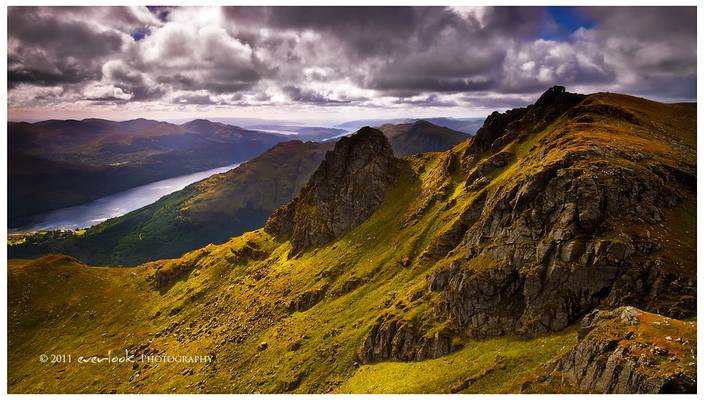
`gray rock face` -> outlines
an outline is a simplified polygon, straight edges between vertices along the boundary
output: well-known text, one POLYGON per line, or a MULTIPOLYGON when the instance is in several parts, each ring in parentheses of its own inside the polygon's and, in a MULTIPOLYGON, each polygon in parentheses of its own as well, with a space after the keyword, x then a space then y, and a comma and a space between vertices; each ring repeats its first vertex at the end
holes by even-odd
MULTIPOLYGON (((627 299, 646 306, 649 298, 665 296, 668 291, 689 287, 679 294, 694 294, 694 282, 686 282, 682 285, 655 285, 655 281, 665 279, 652 268, 642 271, 643 262, 652 267, 654 260, 643 260, 650 246, 639 244, 648 239, 631 237, 626 234, 603 235, 605 221, 613 218, 622 221, 653 221, 649 210, 660 210, 677 204, 679 198, 659 176, 626 168, 609 170, 569 168, 574 164, 568 158, 508 187, 496 191, 487 198, 480 216, 474 223, 458 221, 459 226, 466 226, 462 242, 467 249, 466 262, 431 272, 429 290, 440 291, 445 302, 437 305, 437 312, 450 318, 460 330, 473 337, 482 337, 514 332, 528 336, 561 330, 600 304, 622 305, 627 299)), ((459 234, 451 229, 452 238, 459 234)))
POLYGON ((386 191, 394 182, 399 166, 387 139, 381 132, 373 128, 365 127, 352 136, 341 138, 336 144, 334 149, 326 154, 325 159, 296 199, 278 210, 271 216, 265 227, 266 231, 274 235, 290 233, 292 246, 291 255, 295 255, 310 247, 323 245, 335 239, 348 229, 358 225, 368 218, 383 202, 386 191))
POLYGON ((416 361, 443 356, 452 352, 450 335, 438 332, 429 337, 425 336, 415 327, 407 322, 392 319, 388 322, 381 317, 372 328, 357 355, 360 363, 368 364, 386 360, 403 361, 416 361))
MULTIPOLYGON (((642 318, 644 312, 632 307, 622 307, 611 311, 595 311, 585 316, 578 335, 579 343, 556 363, 555 369, 586 392, 601 393, 696 393, 696 366, 685 367, 689 361, 679 359, 674 353, 693 351, 695 345, 679 338, 657 336, 662 325, 686 324, 681 321, 669 320, 650 313, 647 319, 642 318), (665 347, 658 345, 656 341, 667 343, 665 347)), ((695 328, 691 326, 692 333, 695 328)))

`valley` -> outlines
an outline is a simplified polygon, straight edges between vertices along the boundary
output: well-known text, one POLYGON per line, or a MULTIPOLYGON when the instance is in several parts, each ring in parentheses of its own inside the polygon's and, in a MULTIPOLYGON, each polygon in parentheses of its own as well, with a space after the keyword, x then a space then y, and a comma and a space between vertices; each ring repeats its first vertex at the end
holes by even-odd
MULTIPOLYGON (((226 173, 215 175, 177 191, 172 181, 197 180, 210 172, 202 172, 158 182, 101 199, 88 204, 50 212, 45 218, 56 222, 30 226, 29 232, 22 235, 15 234, 9 250, 10 258, 24 257, 57 252, 75 256, 86 262, 104 265, 118 264, 132 265, 161 258, 177 257, 187 251, 212 243, 223 243, 231 237, 263 226, 271 212, 293 198, 322 161, 326 152, 334 147, 335 139, 322 142, 290 140, 275 145, 259 156, 226 173), (89 228, 75 232, 30 232, 37 230, 89 228), (72 216, 83 217, 82 224, 68 225, 66 219, 72 216), (116 217, 101 223, 92 220, 106 217, 116 217), (134 211, 123 216, 125 210, 134 211)), ((406 155, 447 149, 468 138, 463 134, 425 122, 417 122, 413 124, 383 126, 397 155, 406 155)), ((210 171, 220 171, 228 167, 222 167, 210 171)))
POLYGON ((88 203, 52 211, 45 214, 28 217, 29 225, 19 227, 10 231, 10 233, 16 233, 44 231, 86 229, 112 218, 118 217, 136 209, 146 206, 158 200, 163 196, 182 189, 187 185, 213 175, 226 172, 237 167, 239 163, 154 182, 101 198, 88 203))
POLYGON ((195 120, 179 125, 152 120, 140 119, 119 122, 96 119, 80 120, 51 120, 34 123, 8 122, 8 141, 9 227, 14 228, 29 224, 32 216, 58 209, 77 205, 152 182, 242 162, 256 156, 276 143, 286 140, 288 136, 254 131, 204 120, 195 120))

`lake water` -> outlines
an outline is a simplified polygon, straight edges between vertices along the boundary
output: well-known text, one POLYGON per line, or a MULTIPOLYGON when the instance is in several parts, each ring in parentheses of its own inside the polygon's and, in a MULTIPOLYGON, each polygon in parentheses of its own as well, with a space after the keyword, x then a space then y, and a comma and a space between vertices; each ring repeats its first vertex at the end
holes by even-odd
POLYGON ((166 195, 182 189, 188 185, 216 174, 225 172, 237 167, 239 163, 158 181, 117 193, 80 205, 56 210, 32 217, 32 223, 18 228, 10 229, 10 233, 32 231, 86 228, 104 221, 110 218, 117 217, 155 202, 160 198, 166 195))

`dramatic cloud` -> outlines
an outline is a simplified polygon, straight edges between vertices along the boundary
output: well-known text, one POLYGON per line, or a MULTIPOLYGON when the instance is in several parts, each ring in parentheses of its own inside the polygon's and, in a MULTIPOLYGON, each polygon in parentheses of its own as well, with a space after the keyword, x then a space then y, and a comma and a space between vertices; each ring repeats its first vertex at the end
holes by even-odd
POLYGON ((664 100, 693 100, 696 96, 696 9, 692 7, 610 7, 606 8, 494 7, 37 7, 9 7, 8 76, 10 115, 27 116, 59 110, 92 115, 120 112, 135 115, 148 112, 199 113, 287 113, 297 115, 324 112, 385 115, 394 114, 481 115, 491 110, 527 104, 550 85, 561 84, 580 91, 618 91, 664 100))

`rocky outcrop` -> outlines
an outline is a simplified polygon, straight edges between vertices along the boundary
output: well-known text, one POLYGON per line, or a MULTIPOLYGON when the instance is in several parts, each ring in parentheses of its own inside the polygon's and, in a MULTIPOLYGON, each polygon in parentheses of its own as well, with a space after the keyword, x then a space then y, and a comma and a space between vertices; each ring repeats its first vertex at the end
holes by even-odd
POLYGON ((504 167, 513 161, 514 157, 510 152, 500 152, 490 157, 478 165, 474 171, 467 177, 465 184, 466 186, 470 186, 478 179, 496 170, 504 167))
POLYGON ((289 302, 286 306, 289 312, 300 312, 308 310, 314 306, 324 298, 327 290, 327 286, 323 286, 318 288, 309 290, 304 292, 294 299, 289 302))
POLYGON ((436 332, 429 336, 424 335, 420 330, 409 322, 391 318, 387 319, 380 317, 370 331, 357 354, 358 362, 366 364, 389 360, 396 361, 416 361, 443 356, 453 351, 450 335, 444 332, 436 332))
POLYGON ((502 113, 495 111, 487 117, 482 127, 477 132, 473 140, 472 147, 478 151, 488 149, 495 140, 504 135, 509 124, 519 120, 527 113, 528 109, 526 108, 515 108, 502 113))
POLYGON ((553 375, 567 378, 585 392, 607 393, 696 393, 696 323, 675 320, 644 312, 632 307, 622 307, 611 311, 594 311, 585 316, 578 334, 579 343, 556 363, 553 375))
POLYGON ((470 148, 470 152, 479 153, 491 149, 496 151, 512 140, 516 138, 519 133, 524 134, 540 131, 571 108, 580 103, 587 96, 567 92, 563 86, 554 86, 543 93, 536 103, 525 108, 516 108, 503 113, 493 112, 486 120, 483 126, 478 131, 470 148))
POLYGON ((356 134, 342 138, 337 142, 333 150, 328 152, 324 160, 296 199, 278 210, 271 216, 265 227, 266 231, 273 235, 290 234, 292 248, 289 255, 295 255, 310 247, 323 245, 335 239, 348 229, 358 225, 368 218, 383 202, 387 189, 392 185, 399 168, 398 161, 393 155, 392 149, 383 133, 373 128, 366 127, 359 130, 356 134))

